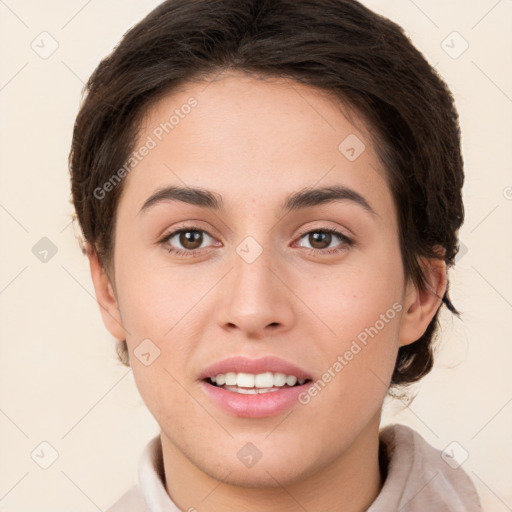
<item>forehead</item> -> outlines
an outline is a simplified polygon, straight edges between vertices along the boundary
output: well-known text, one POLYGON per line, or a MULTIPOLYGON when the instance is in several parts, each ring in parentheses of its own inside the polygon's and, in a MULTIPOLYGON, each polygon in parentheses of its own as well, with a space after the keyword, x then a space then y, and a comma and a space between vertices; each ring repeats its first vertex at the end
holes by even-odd
POLYGON ((344 185, 366 197, 384 217, 392 216, 394 208, 383 168, 376 153, 368 128, 358 115, 326 92, 290 80, 261 78, 231 71, 208 81, 190 82, 160 99, 147 111, 141 124, 134 151, 145 154, 128 174, 120 203, 128 203, 132 210, 139 210, 147 197, 157 189, 170 185, 200 187, 222 194, 226 208, 248 202, 270 208, 282 206, 283 198, 296 190, 306 187, 344 185))

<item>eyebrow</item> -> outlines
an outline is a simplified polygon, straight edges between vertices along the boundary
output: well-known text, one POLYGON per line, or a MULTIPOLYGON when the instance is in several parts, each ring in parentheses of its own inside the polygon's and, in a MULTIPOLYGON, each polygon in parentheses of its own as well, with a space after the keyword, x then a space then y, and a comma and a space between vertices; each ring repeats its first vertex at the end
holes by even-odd
MULTIPOLYGON (((280 210, 282 214, 305 208, 317 206, 336 201, 350 201, 361 207, 373 216, 379 216, 376 212, 362 195, 354 190, 342 185, 335 185, 321 188, 305 188, 289 195, 283 203, 280 210)), ((179 186, 169 186, 156 190, 144 203, 138 214, 142 214, 157 204, 164 202, 177 201, 217 211, 224 209, 224 203, 221 195, 205 189, 179 186)))

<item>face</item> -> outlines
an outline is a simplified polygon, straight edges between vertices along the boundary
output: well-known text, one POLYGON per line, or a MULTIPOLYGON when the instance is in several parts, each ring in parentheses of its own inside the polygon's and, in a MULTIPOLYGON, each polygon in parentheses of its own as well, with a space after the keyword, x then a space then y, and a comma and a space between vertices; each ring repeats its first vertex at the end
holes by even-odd
POLYGON ((410 317, 419 299, 415 288, 404 279, 400 250, 396 208, 383 169, 363 121, 315 89, 291 81, 262 79, 231 72, 211 82, 192 83, 159 101, 147 114, 134 149, 145 155, 127 175, 117 212, 114 259, 115 301, 106 307, 105 322, 114 336, 127 340, 133 372, 140 394, 161 427, 163 448, 176 453, 206 475, 240 485, 259 486, 291 483, 326 468, 362 447, 369 436, 376 436, 381 408, 400 346, 420 337, 430 318, 410 317), (212 194, 217 204, 196 193, 156 193, 170 187, 188 187, 212 194), (303 193, 314 189, 326 189, 311 196, 303 193))

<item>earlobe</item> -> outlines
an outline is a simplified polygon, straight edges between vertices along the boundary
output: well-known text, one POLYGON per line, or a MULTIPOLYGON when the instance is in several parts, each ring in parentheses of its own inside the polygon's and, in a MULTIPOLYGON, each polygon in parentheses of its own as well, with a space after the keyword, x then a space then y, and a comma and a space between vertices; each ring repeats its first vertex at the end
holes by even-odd
POLYGON ((410 344, 418 340, 424 333, 440 306, 447 286, 446 264, 443 259, 424 259, 422 263, 427 281, 426 285, 426 289, 422 289, 415 283, 409 280, 404 298, 404 312, 401 319, 401 325, 399 337, 399 345, 402 346, 410 344))
POLYGON ((126 334, 123 326, 118 303, 114 289, 108 276, 100 262, 96 250, 87 244, 86 252, 89 262, 91 275, 95 291, 96 298, 99 306, 103 321, 107 329, 116 339, 121 340, 126 339, 126 334))

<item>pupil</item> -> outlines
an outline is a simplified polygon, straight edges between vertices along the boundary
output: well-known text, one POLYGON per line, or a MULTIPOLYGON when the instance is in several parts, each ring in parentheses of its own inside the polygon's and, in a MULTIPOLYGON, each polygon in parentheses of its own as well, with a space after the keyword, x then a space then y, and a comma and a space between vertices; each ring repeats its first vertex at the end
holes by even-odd
POLYGON ((181 233, 180 240, 181 244, 188 249, 196 249, 201 245, 202 233, 195 231, 186 231, 181 233), (199 243, 197 244, 198 239, 199 243))
POLYGON ((317 232, 310 235, 313 239, 313 243, 311 243, 311 244, 314 248, 316 243, 317 244, 320 240, 320 248, 324 248, 329 246, 330 244, 331 233, 317 232), (327 243, 325 246, 325 240, 327 237, 327 243), (322 244, 322 240, 323 238, 323 242, 322 244))

